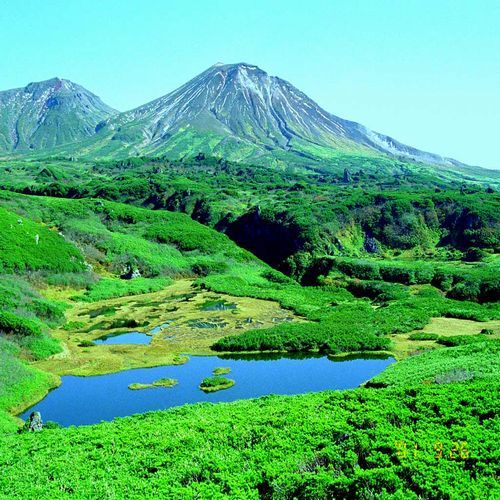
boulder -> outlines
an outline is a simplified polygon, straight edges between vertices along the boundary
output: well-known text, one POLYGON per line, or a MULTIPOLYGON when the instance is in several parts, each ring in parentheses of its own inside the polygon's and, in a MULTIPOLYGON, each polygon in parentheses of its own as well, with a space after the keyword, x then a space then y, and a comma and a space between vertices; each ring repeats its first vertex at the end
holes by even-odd
POLYGON ((31 414, 28 421, 28 432, 38 432, 42 430, 43 428, 43 423, 41 415, 41 413, 37 411, 35 411, 31 413, 31 414))

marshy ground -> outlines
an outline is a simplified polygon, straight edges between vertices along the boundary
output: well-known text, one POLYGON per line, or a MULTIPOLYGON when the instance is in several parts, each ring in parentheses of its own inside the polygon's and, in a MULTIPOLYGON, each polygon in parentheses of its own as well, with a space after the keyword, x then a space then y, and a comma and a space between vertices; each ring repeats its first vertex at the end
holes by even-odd
POLYGON ((63 352, 36 364, 40 369, 60 375, 96 375, 134 368, 183 363, 188 359, 181 354, 213 354, 209 347, 218 339, 250 329, 272 326, 281 322, 302 320, 290 311, 282 308, 275 302, 244 297, 237 297, 205 291, 195 288, 190 280, 179 280, 161 291, 145 294, 105 300, 91 303, 75 302, 66 313, 67 327, 55 330, 51 334, 62 342, 63 352), (140 332, 151 335, 151 342, 147 344, 107 344, 91 345, 92 342, 103 337, 128 332, 140 332))
POLYGON ((441 337, 449 337, 467 335, 479 335, 484 328, 490 330, 494 333, 488 337, 492 339, 500 337, 500 320, 496 320, 481 322, 469 320, 452 318, 439 317, 433 319, 421 330, 417 330, 404 334, 394 334, 390 336, 393 343, 393 352, 397 359, 403 359, 423 349, 443 348, 434 340, 412 340, 408 337, 415 333, 431 333, 439 335, 441 337))

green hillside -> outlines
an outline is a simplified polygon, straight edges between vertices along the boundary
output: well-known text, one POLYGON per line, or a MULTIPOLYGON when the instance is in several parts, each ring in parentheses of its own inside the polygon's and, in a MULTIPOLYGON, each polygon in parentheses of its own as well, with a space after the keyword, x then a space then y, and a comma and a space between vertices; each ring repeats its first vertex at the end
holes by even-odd
MULTIPOLYGON (((401 163, 396 178, 374 161, 366 171, 352 169, 361 159, 350 159, 348 180, 340 163, 332 173, 261 168, 202 157, 182 161, 148 158, 103 162, 86 162, 67 159, 3 161, 0 167, 0 443, 0 493, 5 496, 157 496, 213 498, 321 498, 363 496, 400 497, 495 497, 498 491, 496 476, 498 373, 497 365, 500 319, 498 297, 499 200, 494 180, 479 178, 465 188, 461 176, 434 176, 425 168, 406 171, 401 163), (129 369, 189 363, 185 354, 230 353, 234 356, 271 350, 273 356, 328 356, 332 363, 354 354, 389 354, 399 361, 361 388, 288 397, 271 396, 228 404, 201 404, 144 414, 91 426, 59 429, 51 422, 39 433, 17 433, 22 423, 14 417, 59 384, 62 376, 107 374, 129 369), (131 332, 147 334, 160 325, 169 325, 146 345, 97 345, 101 338, 131 332)), ((238 373, 230 374, 238 388, 238 373)))
POLYGON ((84 267, 82 254, 79 250, 69 243, 59 234, 45 225, 26 219, 15 213, 0 208, 0 272, 21 272, 27 270, 44 270, 67 272, 82 271, 84 267))
POLYGON ((499 427, 490 409, 498 404, 498 383, 471 382, 397 389, 363 389, 288 397, 275 396, 229 404, 187 406, 165 412, 148 413, 95 426, 44 431, 40 434, 0 437, 2 475, 0 479, 0 489, 6 496, 89 497, 132 495, 138 497, 164 495, 174 498, 315 498, 380 496, 406 498, 431 497, 495 497, 499 493, 496 459, 499 427))

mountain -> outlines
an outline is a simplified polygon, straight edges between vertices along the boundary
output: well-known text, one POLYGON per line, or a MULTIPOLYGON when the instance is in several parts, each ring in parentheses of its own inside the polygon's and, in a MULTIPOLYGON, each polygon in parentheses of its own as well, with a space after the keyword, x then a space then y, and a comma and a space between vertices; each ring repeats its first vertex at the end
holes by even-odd
POLYGON ((0 92, 0 151, 8 152, 32 150, 43 150, 67 143, 79 141, 95 134, 95 128, 98 123, 117 113, 117 111, 103 103, 98 97, 81 86, 67 80, 54 78, 46 81, 31 83, 26 87, 0 92))
POLYGON ((303 162, 333 158, 337 152, 364 153, 384 153, 432 164, 462 166, 459 162, 407 146, 390 137, 373 131, 360 124, 340 118, 326 111, 287 81, 270 75, 256 66, 244 63, 236 64, 218 63, 167 95, 130 111, 114 116, 98 126, 99 133, 86 151, 105 156, 148 154, 168 154, 182 156, 206 152, 234 160, 254 160, 258 158, 274 158, 303 162))

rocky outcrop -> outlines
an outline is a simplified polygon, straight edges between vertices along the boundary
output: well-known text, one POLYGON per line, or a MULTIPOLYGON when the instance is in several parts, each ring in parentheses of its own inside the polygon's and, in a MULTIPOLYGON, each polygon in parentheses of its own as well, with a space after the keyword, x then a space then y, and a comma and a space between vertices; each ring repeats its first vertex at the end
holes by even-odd
POLYGON ((37 411, 33 411, 35 412, 32 412, 27 423, 28 432, 38 432, 42 430, 43 428, 43 423, 41 415, 41 413, 37 411))

